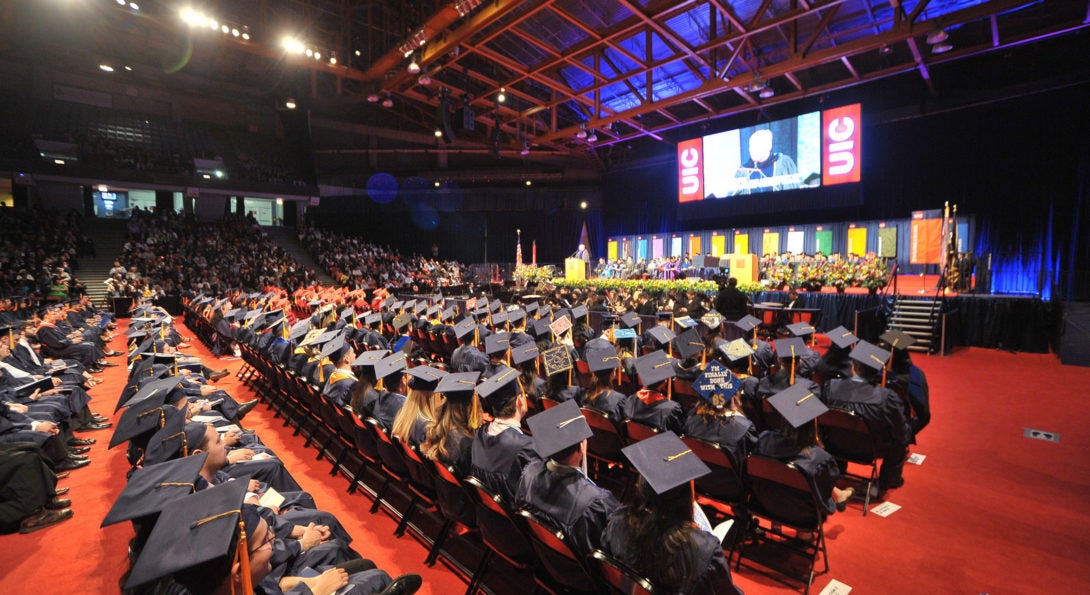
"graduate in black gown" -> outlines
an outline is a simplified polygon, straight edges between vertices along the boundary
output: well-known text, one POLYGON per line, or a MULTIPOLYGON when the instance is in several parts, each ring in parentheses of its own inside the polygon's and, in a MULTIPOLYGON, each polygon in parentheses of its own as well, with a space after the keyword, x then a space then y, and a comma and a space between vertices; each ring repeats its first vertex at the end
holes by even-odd
POLYGON ((407 442, 411 446, 418 446, 425 441, 428 427, 435 423, 438 407, 441 397, 433 392, 441 379, 446 376, 446 372, 426 365, 419 365, 407 370, 405 374, 408 388, 405 402, 392 423, 392 434, 407 442))
POLYGON ((642 423, 662 431, 680 432, 684 426, 685 414, 683 409, 677 401, 670 400, 662 391, 668 391, 668 384, 674 375, 673 358, 669 358, 664 351, 659 350, 638 358, 635 364, 642 388, 634 394, 628 396, 623 407, 623 417, 642 423))
POLYGON ((591 383, 582 396, 581 406, 590 407, 606 413, 612 420, 621 421, 624 417, 623 409, 625 401, 625 396, 613 389, 613 380, 616 376, 621 364, 621 358, 611 346, 605 349, 587 349, 586 356, 588 366, 593 375, 591 383))
POLYGON ((541 459, 533 447, 533 439, 522 432, 521 423, 528 410, 527 402, 517 381, 518 372, 511 368, 500 368, 493 376, 477 385, 477 392, 487 403, 493 417, 492 421, 478 429, 471 448, 471 473, 493 492, 503 497, 506 502, 513 502, 523 469, 530 463, 541 459))
POLYGON ((461 478, 469 475, 471 464, 471 449, 474 437, 482 422, 480 406, 474 392, 479 373, 475 372, 447 374, 436 387, 436 391, 445 397, 436 414, 436 423, 428 427, 425 440, 421 445, 421 451, 427 458, 438 461, 454 469, 455 475, 461 478))

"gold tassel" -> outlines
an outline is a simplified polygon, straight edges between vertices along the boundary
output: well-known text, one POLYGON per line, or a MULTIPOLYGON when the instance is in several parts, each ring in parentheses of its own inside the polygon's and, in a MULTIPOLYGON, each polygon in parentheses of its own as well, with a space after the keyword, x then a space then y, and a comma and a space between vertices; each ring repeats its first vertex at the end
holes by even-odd
MULTIPOLYGON (((252 582, 248 544, 248 539, 245 531, 244 524, 240 518, 239 524, 240 530, 240 537, 236 552, 236 560, 239 562, 240 568, 242 595, 250 595, 253 593, 252 582)), ((232 585, 232 592, 234 592, 233 583, 232 585)))

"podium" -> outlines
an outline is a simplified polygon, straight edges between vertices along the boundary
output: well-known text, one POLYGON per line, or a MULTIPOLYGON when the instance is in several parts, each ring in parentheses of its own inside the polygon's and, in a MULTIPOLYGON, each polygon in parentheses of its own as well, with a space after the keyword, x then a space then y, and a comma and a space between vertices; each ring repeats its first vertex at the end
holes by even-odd
POLYGON ((578 281, 585 280, 586 278, 587 263, 581 259, 572 257, 565 259, 565 279, 571 281, 578 281))
POLYGON ((759 274, 759 268, 757 255, 753 254, 732 254, 730 257, 730 276, 738 279, 739 284, 747 283, 754 284, 758 282, 759 274))

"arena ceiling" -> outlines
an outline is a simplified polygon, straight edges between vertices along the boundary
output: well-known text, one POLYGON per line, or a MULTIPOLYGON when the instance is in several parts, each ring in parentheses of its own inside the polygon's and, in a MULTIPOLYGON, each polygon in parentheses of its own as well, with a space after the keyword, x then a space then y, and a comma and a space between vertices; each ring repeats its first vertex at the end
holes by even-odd
POLYGON ((894 77, 912 82, 926 97, 991 86, 1001 74, 980 71, 981 61, 1020 56, 1020 62, 998 70, 1017 73, 1015 84, 1038 70, 1049 70, 1029 48, 1078 40, 1074 47, 1084 48, 1090 10, 1086 0, 734 0, 371 0, 223 0, 215 2, 34 0, 9 3, 0 15, 7 37, 1 49, 73 64, 89 59, 118 60, 157 67, 160 80, 179 73, 219 83, 219 89, 244 89, 281 100, 290 96, 318 114, 348 121, 407 146, 519 160, 578 164, 604 170, 616 145, 630 150, 671 144, 708 122, 894 77), (431 136, 438 126, 447 138, 431 136), (410 62, 421 70, 409 73, 410 62))

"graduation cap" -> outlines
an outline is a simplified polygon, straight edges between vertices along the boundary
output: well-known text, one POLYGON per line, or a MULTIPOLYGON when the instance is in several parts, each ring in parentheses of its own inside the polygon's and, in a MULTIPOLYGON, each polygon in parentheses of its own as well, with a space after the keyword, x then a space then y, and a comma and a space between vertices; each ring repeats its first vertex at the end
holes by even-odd
POLYGON ((666 320, 671 320, 673 317, 673 311, 657 311, 656 314, 656 318, 661 321, 666 320))
POLYGON ((644 479, 657 494, 661 494, 711 472, 707 465, 672 431, 667 431, 623 448, 622 452, 640 473, 644 479))
POLYGON ((354 366, 372 366, 387 356, 388 352, 384 350, 372 350, 370 351, 365 351, 359 354, 352 364, 354 366))
POLYGON ((538 301, 534 301, 525 305, 524 308, 527 315, 531 315, 538 311, 540 305, 538 301))
MULTIPOLYGON (((240 555, 240 523, 248 527, 252 533, 261 519, 255 508, 243 506, 249 481, 242 479, 228 482, 174 501, 162 512, 123 588, 131 589, 170 575, 185 586, 187 578, 221 580, 219 576, 209 576, 210 563, 223 559, 219 567, 225 581, 228 577, 236 555, 240 555), (187 577, 182 572, 199 566, 201 572, 187 577)), ((248 575, 242 578, 248 584, 248 575)), ((247 554, 251 546, 246 543, 247 554)))
POLYGON ((890 357, 890 352, 880 348, 866 341, 860 340, 850 354, 850 358, 873 369, 879 371, 883 370, 890 357))
POLYGON ((620 358, 613 349, 605 348, 599 349, 588 349, 585 356, 590 372, 597 372, 605 370, 611 370, 620 367, 621 363, 620 358))
POLYGON ((407 357, 405 353, 401 352, 396 352, 391 355, 376 362, 373 365, 376 381, 387 377, 405 368, 407 364, 407 357))
POLYGON ((701 317, 700 322, 709 329, 717 330, 721 327, 723 320, 723 316, 714 310, 711 310, 701 317))
POLYGON ((602 329, 604 329, 617 326, 619 323, 619 317, 615 315, 611 314, 606 314, 602 316, 601 323, 602 329))
POLYGON ((699 335, 695 329, 690 328, 675 337, 673 342, 681 359, 688 359, 698 355, 704 350, 704 344, 699 335))
POLYGON ((687 329, 695 327, 698 323, 689 316, 682 316, 674 319, 674 324, 683 328, 687 329))
POLYGON ((415 305, 412 310, 413 313, 417 315, 428 311, 429 307, 427 303, 423 300, 419 300, 415 305))
POLYGON ((574 400, 568 400, 560 403, 527 419, 527 425, 533 435, 533 447, 542 458, 547 458, 564 450, 592 436, 593 432, 583 415, 579 407, 574 400))
POLYGON ((755 352, 749 344, 744 339, 736 339, 729 342, 719 343, 719 348, 730 361, 735 361, 752 356, 755 352))
POLYGON ((480 372, 474 371, 473 372, 455 373, 447 374, 440 379, 434 390, 436 392, 443 394, 449 400, 453 399, 464 400, 471 398, 476 388, 476 382, 480 375, 480 372))
POLYGON ((428 366, 417 366, 406 370, 406 374, 410 376, 408 383, 410 389, 426 391, 435 391, 437 385, 447 374, 447 372, 428 366))
POLYGON ((488 308, 490 312, 495 312, 500 311, 503 305, 501 300, 497 299, 489 302, 488 308))
POLYGON ((445 322, 446 321, 451 321, 455 318, 456 312, 455 307, 448 307, 440 312, 440 320, 445 322))
POLYGON ((551 306, 547 305, 543 305, 538 308, 538 314, 539 318, 548 318, 553 314, 553 310, 551 306))
POLYGON ((479 384, 476 388, 478 395, 492 406, 493 411, 502 409, 507 402, 519 394, 520 387, 517 381, 519 374, 517 370, 506 366, 501 366, 493 375, 479 384))
POLYGON ((364 323, 369 326, 372 326, 376 324, 381 322, 383 316, 379 313, 373 313, 366 316, 364 323))
POLYGON ((510 347, 510 335, 506 332, 499 332, 488 336, 485 340, 485 352, 489 355, 501 354, 507 351, 510 347))
POLYGON ((906 349, 917 342, 916 338, 900 330, 890 330, 880 336, 879 339, 892 348, 902 350, 906 349))
POLYGON ((803 338, 813 334, 817 329, 807 322, 798 322, 788 325, 786 327, 791 334, 795 337, 803 338))
POLYGON ((783 359, 799 357, 808 350, 803 340, 798 338, 789 338, 785 339, 778 339, 774 341, 774 346, 778 357, 783 359))
POLYGON ((560 345, 547 350, 542 353, 543 363, 547 377, 567 371, 573 368, 573 363, 569 349, 565 345, 560 345))
POLYGON ((588 317, 588 310, 586 306, 581 304, 572 308, 571 313, 573 321, 577 321, 584 318, 588 317))
POLYGON ((637 313, 633 312, 626 312, 620 316, 620 320, 623 325, 628 328, 634 328, 640 325, 642 321, 641 317, 637 313))
POLYGON ((290 329, 289 334, 289 338, 292 340, 297 340, 306 335, 310 328, 311 324, 309 318, 295 322, 290 329))
POLYGON ((348 306, 341 311, 337 319, 343 321, 356 314, 355 310, 353 306, 348 306))
POLYGON ((401 302, 400 307, 402 311, 408 311, 415 312, 416 300, 412 299, 413 300, 408 300, 401 302))
POLYGON ((529 330, 534 336, 540 338, 547 337, 551 334, 550 321, 546 318, 540 318, 534 320, 532 324, 530 325, 529 330))
POLYGON ((454 326, 454 331, 457 338, 460 339, 473 332, 477 325, 477 324, 472 317, 465 318, 454 326))
POLYGON ((735 325, 745 332, 750 332, 761 324, 761 320, 752 315, 747 315, 739 320, 734 322, 735 325))
POLYGON ((302 346, 311 345, 311 344, 318 345, 324 344, 332 340, 341 334, 341 331, 337 330, 332 330, 330 331, 321 332, 315 335, 308 334, 307 338, 299 344, 302 346))
POLYGON ((433 305, 426 308, 425 314, 428 318, 437 317, 441 311, 441 307, 438 305, 433 305))
POLYGON ((146 399, 138 403, 128 407, 124 410, 118 421, 108 446, 110 449, 136 437, 156 431, 166 422, 166 414, 163 409, 163 403, 157 399, 146 399))
POLYGON ((703 398, 718 409, 724 408, 729 400, 736 394, 741 387, 741 383, 731 371, 717 361, 713 361, 708 364, 703 372, 693 383, 694 390, 703 398))
POLYGON ((395 331, 399 331, 404 328, 406 328, 411 322, 412 318, 408 313, 403 313, 394 317, 391 323, 395 331))
POLYGON ((197 492, 195 485, 200 475, 201 468, 210 453, 201 453, 195 456, 145 466, 135 471, 105 517, 100 527, 104 527, 128 520, 138 519, 158 513, 166 508, 172 502, 197 492))
POLYGON ((676 375, 673 365, 673 359, 668 357, 666 353, 661 350, 657 350, 636 359, 635 364, 636 370, 641 383, 645 387, 651 387, 676 375))
POLYGON ((541 353, 534 342, 527 342, 525 344, 512 348, 511 356, 513 365, 519 365, 529 361, 535 360, 541 353))
POLYGON ((180 387, 183 377, 179 376, 172 376, 162 379, 153 381, 146 384, 130 397, 123 401, 118 403, 118 408, 125 406, 133 407, 145 401, 155 402, 160 405, 164 404, 172 395, 175 389, 180 387))
POLYGON ((185 416, 168 416, 165 425, 150 438, 145 453, 144 463, 153 464, 173 459, 177 456, 186 457, 203 441, 207 428, 207 424, 195 423, 185 423, 185 416))
POLYGON ((662 346, 669 344, 676 336, 675 333, 665 326, 658 325, 648 330, 646 334, 652 338, 657 343, 662 346))
POLYGON ((351 347, 346 344, 343 332, 338 332, 337 335, 325 344, 320 353, 320 358, 330 358, 336 364, 347 352, 351 347))
POLYGON ((635 340, 637 336, 635 329, 631 328, 627 328, 625 329, 618 329, 614 331, 614 340, 617 341, 629 339, 635 340))
POLYGON ((516 325, 523 321, 526 317, 526 312, 521 309, 516 309, 508 312, 508 320, 511 325, 516 325))
POLYGON ((810 383, 797 383, 767 399, 770 405, 778 411, 791 426, 797 428, 826 412, 828 408, 813 390, 810 383))
POLYGON ((499 326, 507 323, 509 319, 509 316, 507 312, 501 312, 494 313, 491 317, 491 323, 493 326, 498 328, 499 326))
POLYGON ((847 349, 859 341, 859 338, 843 326, 840 326, 828 332, 828 336, 833 344, 843 349, 847 349))

